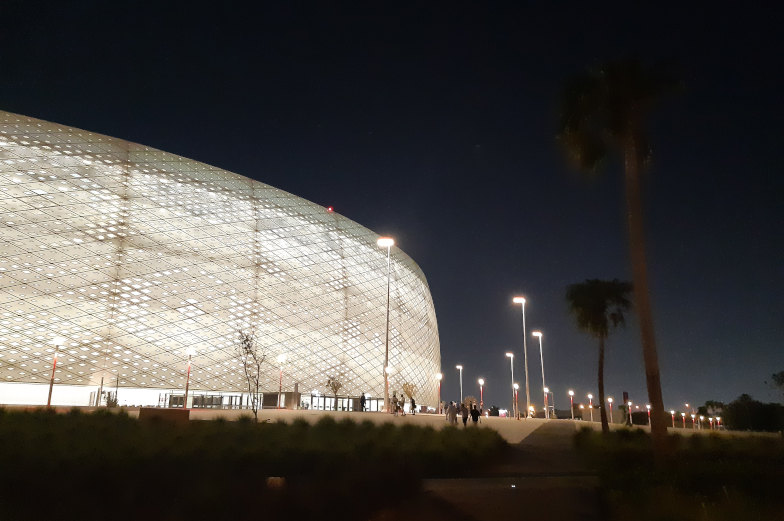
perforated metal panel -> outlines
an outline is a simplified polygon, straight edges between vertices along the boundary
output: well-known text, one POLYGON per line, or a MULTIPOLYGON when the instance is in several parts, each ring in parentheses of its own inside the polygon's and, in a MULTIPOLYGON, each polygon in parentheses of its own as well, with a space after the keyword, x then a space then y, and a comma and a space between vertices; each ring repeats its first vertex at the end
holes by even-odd
MULTIPOLYGON (((95 385, 102 377, 130 388, 182 388, 189 347, 194 351, 191 388, 224 391, 247 390, 236 350, 239 330, 252 330, 268 353, 264 389, 278 391, 277 354, 286 354, 282 387, 325 391, 327 378, 338 376, 344 384, 341 394, 383 394, 383 375, 387 269, 386 251, 376 247, 377 233, 309 201, 239 175, 144 146, 72 128, 0 111, 0 381, 45 383, 49 381, 55 336, 67 339, 58 359, 56 383, 95 385)), ((427 282, 419 267, 402 250, 392 247, 390 338, 391 389, 401 389, 403 381, 416 384, 419 402, 435 404, 440 355, 436 318, 427 282)))

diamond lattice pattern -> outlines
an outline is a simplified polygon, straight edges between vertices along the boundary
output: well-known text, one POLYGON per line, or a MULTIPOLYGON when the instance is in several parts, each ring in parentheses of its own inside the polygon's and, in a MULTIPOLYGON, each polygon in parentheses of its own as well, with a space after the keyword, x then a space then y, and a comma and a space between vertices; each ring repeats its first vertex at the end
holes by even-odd
MULTIPOLYGON (((301 392, 326 391, 326 379, 339 376, 344 385, 341 394, 383 394, 383 368, 386 315, 387 252, 376 247, 377 233, 313 203, 273 187, 224 170, 133 143, 0 111, 0 382, 47 383, 50 376, 54 336, 67 339, 59 356, 55 383, 94 385, 103 377, 124 387, 178 389, 183 386, 189 348, 195 352, 190 385, 197 390, 246 391, 236 349, 239 330, 252 330, 267 354, 264 389, 278 391, 277 355, 286 354, 282 387, 290 391, 297 382, 301 392)), ((435 376, 440 367, 440 350, 435 312, 426 279, 414 261, 394 246, 392 250, 390 336, 391 389, 401 389, 403 381, 415 383, 420 403, 436 403, 435 376)))

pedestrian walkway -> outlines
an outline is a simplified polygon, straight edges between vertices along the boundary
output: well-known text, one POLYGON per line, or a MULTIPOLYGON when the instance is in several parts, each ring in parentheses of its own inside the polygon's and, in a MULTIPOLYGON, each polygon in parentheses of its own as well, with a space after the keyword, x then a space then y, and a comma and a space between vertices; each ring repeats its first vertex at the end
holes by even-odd
POLYGON ((460 479, 442 479, 426 480, 424 487, 426 493, 464 515, 463 519, 496 521, 517 520, 529 517, 538 521, 602 520, 598 478, 585 467, 573 446, 573 438, 576 431, 574 422, 567 420, 553 420, 544 423, 517 445, 513 445, 506 460, 482 472, 475 477, 460 479))

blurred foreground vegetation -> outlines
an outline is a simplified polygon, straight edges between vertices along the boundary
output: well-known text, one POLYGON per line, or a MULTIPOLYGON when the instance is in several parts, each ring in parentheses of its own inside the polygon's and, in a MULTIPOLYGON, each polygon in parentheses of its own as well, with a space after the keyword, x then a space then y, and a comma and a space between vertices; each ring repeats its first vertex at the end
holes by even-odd
POLYGON ((641 430, 617 430, 605 436, 586 428, 576 435, 576 446, 598 472, 613 520, 665 521, 702 520, 709 521, 783 520, 784 494, 784 440, 779 436, 756 436, 732 437, 725 435, 670 436, 671 454, 664 460, 655 465, 649 435, 641 430))
POLYGON ((507 445, 493 429, 440 429, 339 421, 326 417, 313 426, 302 420, 291 423, 257 424, 246 418, 236 421, 194 421, 181 427, 164 421, 141 422, 126 415, 107 412, 57 414, 49 411, 11 412, 0 409, 0 520, 33 519, 143 519, 148 520, 213 519, 307 519, 316 518, 365 519, 377 509, 416 493, 424 477, 457 476, 501 455, 507 445), (285 477, 284 482, 267 477, 285 477))

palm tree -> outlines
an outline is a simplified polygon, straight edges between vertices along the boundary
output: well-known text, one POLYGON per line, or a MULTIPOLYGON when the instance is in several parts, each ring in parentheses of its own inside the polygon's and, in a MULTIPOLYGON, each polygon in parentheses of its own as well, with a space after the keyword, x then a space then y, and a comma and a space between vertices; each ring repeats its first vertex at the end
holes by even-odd
POLYGON ((636 59, 609 63, 574 78, 566 86, 563 97, 561 127, 558 137, 568 154, 582 170, 594 172, 612 150, 618 152, 624 160, 626 201, 630 256, 632 267, 635 304, 640 323, 641 340, 649 401, 652 405, 651 430, 655 446, 664 450, 667 429, 661 389, 661 383, 647 275, 640 176, 644 170, 650 157, 650 150, 645 130, 645 121, 658 99, 677 85, 672 76, 663 69, 646 69, 636 59))
POLYGON ((617 280, 607 281, 594 279, 567 286, 566 297, 571 313, 575 316, 578 328, 597 338, 599 342, 598 378, 598 388, 602 429, 604 433, 609 432, 609 428, 607 416, 605 409, 604 378, 604 363, 605 341, 610 331, 610 327, 615 328, 625 323, 624 313, 632 307, 628 296, 633 292, 631 283, 617 280))

